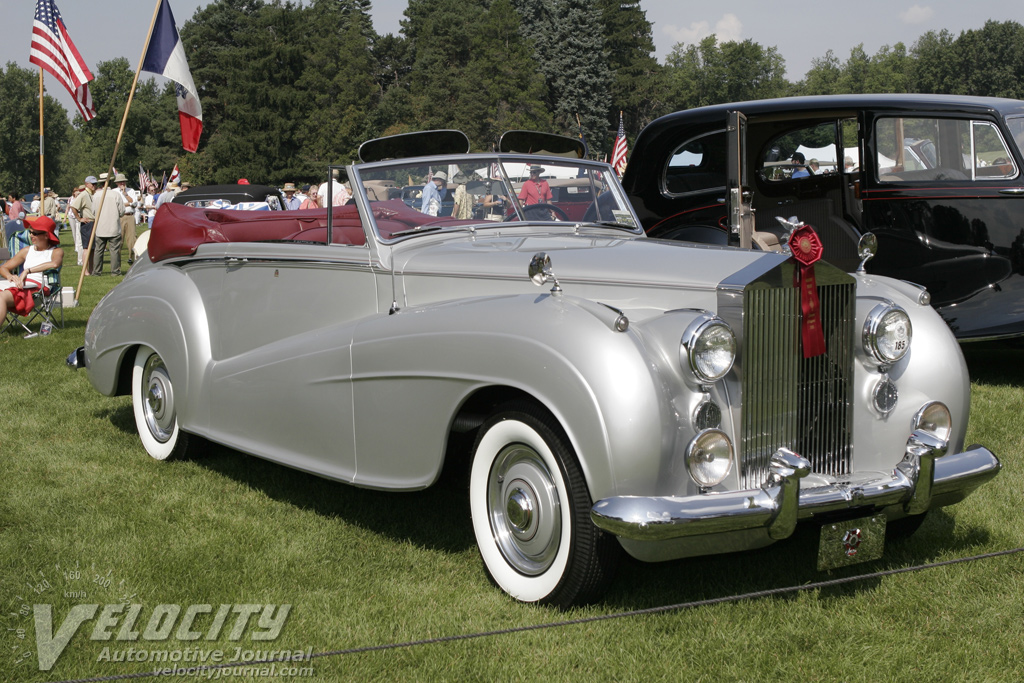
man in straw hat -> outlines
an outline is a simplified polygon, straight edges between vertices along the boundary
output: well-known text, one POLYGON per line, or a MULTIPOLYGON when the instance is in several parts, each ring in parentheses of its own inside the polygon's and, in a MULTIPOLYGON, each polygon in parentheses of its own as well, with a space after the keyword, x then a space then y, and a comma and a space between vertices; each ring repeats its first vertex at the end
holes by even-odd
POLYGON ((541 203, 550 203, 552 199, 552 193, 546 180, 542 179, 540 175, 546 170, 542 167, 537 165, 532 165, 529 171, 529 178, 523 184, 518 197, 526 206, 541 203))
MULTIPOLYGON (((96 217, 92 264, 92 275, 101 275, 103 270, 103 260, 105 251, 109 248, 110 254, 111 273, 116 276, 122 275, 121 269, 120 254, 122 242, 120 221, 126 210, 124 200, 116 188, 106 187, 106 193, 104 197, 104 188, 97 189, 93 195, 93 204, 96 217)), ((103 183, 106 179, 107 174, 101 174, 99 183, 103 183)))
POLYGON ((286 210, 298 210, 301 205, 301 199, 296 196, 297 189, 294 183, 289 182, 285 184, 282 190, 285 196, 284 206, 286 210))
POLYGON ((420 211, 433 216, 439 215, 440 209, 447 192, 446 188, 448 178, 446 173, 442 171, 433 172, 431 179, 426 182, 422 194, 421 207, 420 211))

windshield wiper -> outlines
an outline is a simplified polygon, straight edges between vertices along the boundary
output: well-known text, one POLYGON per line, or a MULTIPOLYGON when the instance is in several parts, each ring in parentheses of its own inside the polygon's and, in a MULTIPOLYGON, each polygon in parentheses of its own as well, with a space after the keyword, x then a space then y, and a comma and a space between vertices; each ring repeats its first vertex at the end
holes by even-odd
POLYGON ((440 230, 445 226, 417 226, 417 227, 393 233, 390 234, 390 238, 405 236, 415 234, 421 234, 440 230))
POLYGON ((631 231, 635 231, 637 229, 636 225, 632 225, 615 221, 593 221, 590 223, 606 227, 622 229, 626 229, 631 231))

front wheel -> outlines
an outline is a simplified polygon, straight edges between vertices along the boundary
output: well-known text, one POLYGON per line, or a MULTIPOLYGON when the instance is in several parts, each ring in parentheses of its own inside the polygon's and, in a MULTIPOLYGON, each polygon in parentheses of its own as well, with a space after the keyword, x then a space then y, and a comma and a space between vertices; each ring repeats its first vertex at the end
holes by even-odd
POLYGON ((147 453, 156 460, 170 460, 186 457, 190 451, 190 435, 181 431, 177 419, 175 389, 169 372, 160 356, 151 348, 143 346, 137 351, 132 374, 132 398, 136 426, 147 453))
POLYGON ((563 608, 593 600, 603 591, 613 574, 620 552, 617 541, 594 526, 590 519, 591 499, 577 460, 560 428, 548 415, 528 404, 504 408, 485 422, 475 445, 470 482, 470 500, 474 532, 486 570, 496 584, 519 601, 551 603, 563 608))

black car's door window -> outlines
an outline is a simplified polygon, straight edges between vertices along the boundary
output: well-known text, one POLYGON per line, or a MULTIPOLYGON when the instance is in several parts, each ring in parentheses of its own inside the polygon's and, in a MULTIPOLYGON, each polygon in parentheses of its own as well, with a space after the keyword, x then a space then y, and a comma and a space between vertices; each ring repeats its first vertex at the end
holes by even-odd
POLYGON ((770 183, 798 180, 834 174, 840 171, 844 155, 839 153, 836 142, 836 122, 832 120, 824 122, 818 122, 788 131, 770 140, 764 147, 758 166, 758 171, 761 178, 770 183))
POLYGON ((678 146, 669 157, 662 186, 664 196, 676 197, 717 190, 724 192, 726 185, 726 135, 723 129, 689 139, 678 146))
POLYGON ((993 122, 964 119, 914 117, 886 117, 878 120, 875 126, 874 145, 876 152, 875 178, 886 183, 952 181, 957 182, 1015 178, 1018 174, 1017 166, 998 127, 993 122))

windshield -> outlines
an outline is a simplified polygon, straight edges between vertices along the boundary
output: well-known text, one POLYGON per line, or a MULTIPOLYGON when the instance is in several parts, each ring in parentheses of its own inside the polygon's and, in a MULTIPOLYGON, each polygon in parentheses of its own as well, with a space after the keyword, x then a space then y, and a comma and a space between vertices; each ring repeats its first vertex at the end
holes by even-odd
POLYGON ((480 228, 492 227, 505 222, 560 222, 613 224, 637 232, 639 225, 614 174, 607 165, 573 159, 557 159, 520 156, 469 155, 432 160, 382 162, 356 166, 357 183, 362 186, 374 216, 378 234, 384 241, 426 231, 473 226, 480 228))

